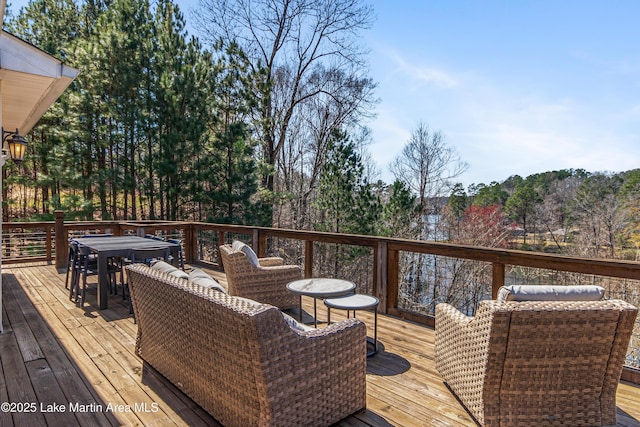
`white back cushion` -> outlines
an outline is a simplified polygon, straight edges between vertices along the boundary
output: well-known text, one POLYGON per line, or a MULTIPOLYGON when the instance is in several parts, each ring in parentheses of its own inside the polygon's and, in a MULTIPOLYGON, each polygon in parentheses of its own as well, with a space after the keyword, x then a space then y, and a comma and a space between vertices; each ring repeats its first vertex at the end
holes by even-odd
POLYGON ((156 261, 150 268, 156 269, 163 272, 173 276, 181 278, 188 279, 188 274, 182 270, 177 268, 170 264, 164 261, 156 261))
POLYGON ((221 292, 226 293, 225 289, 213 278, 203 271, 197 268, 193 268, 191 272, 188 276, 189 282, 202 286, 206 288, 212 288, 221 292))
POLYGON ((597 286, 590 285, 560 286, 552 285, 548 286, 526 285, 511 285, 501 287, 498 293, 497 300, 502 301, 595 301, 604 299, 604 288, 597 286))
POLYGON ((250 263, 255 267, 259 267, 259 261, 257 256, 251 247, 243 242, 236 240, 232 241, 232 249, 236 251, 240 251, 244 253, 250 263))

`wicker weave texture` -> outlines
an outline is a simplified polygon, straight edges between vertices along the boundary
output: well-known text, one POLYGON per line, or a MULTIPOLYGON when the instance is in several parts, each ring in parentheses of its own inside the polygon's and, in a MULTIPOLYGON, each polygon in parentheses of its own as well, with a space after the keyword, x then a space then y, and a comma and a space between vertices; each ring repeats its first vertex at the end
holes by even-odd
POLYGON ((450 387, 479 422, 486 426, 593 426, 616 424, 615 395, 637 311, 635 307, 622 300, 585 302, 522 302, 482 301, 475 317, 467 317, 448 304, 439 304, 436 309, 436 367, 450 387))
POLYGON ((127 267, 133 305, 138 325, 136 353, 225 426, 315 426, 330 425, 366 406, 366 325, 357 319, 351 319, 309 332, 296 332, 288 326, 277 308, 264 304, 259 304, 198 286, 139 264, 127 267))
POLYGON ((303 278, 300 267, 293 265, 283 265, 283 258, 273 257, 259 259, 261 265, 256 267, 251 264, 243 252, 233 250, 230 245, 221 245, 219 250, 227 280, 229 294, 243 297, 275 306, 281 309, 298 307, 299 297, 286 289, 286 283, 303 278))

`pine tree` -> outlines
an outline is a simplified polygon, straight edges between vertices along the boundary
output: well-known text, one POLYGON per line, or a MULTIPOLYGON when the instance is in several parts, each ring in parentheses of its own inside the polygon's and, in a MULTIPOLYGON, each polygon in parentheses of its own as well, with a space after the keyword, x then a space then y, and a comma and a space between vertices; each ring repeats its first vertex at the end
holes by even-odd
POLYGON ((380 233, 387 236, 406 238, 415 238, 417 218, 420 212, 416 196, 412 194, 411 190, 400 180, 395 180, 390 188, 391 192, 388 202, 384 205, 383 216, 383 228, 380 233))
POLYGON ((225 48, 220 44, 221 51, 216 66, 215 83, 212 88, 213 102, 212 106, 218 117, 217 122, 211 122, 209 142, 206 147, 209 167, 201 176, 207 183, 208 192, 204 195, 211 201, 211 208, 207 214, 207 220, 225 223, 252 224, 260 223, 260 212, 254 201, 258 187, 258 166, 256 160, 256 141, 249 126, 251 114, 255 110, 257 102, 255 98, 253 85, 255 80, 247 58, 237 45, 233 43, 225 48))
MULTIPOLYGON (((327 161, 321 173, 315 206, 319 211, 319 217, 315 224, 315 230, 338 233, 361 234, 376 234, 382 213, 382 206, 380 201, 373 191, 364 174, 364 165, 355 145, 346 133, 335 129, 328 147, 327 161)), ((338 272, 342 261, 352 261, 362 254, 361 250, 336 246, 333 261, 334 273, 338 272)))
MULTIPOLYGON (((69 114, 69 100, 72 90, 68 90, 45 114, 28 136, 29 142, 29 153, 22 165, 9 164, 4 167, 20 169, 20 187, 31 189, 22 193, 29 194, 32 199, 23 198, 21 217, 27 218, 38 212, 46 214, 38 217, 45 219, 52 219, 52 210, 59 207, 61 181, 73 180, 73 169, 68 167, 61 161, 60 151, 53 149, 70 137, 72 118, 69 114)), ((77 5, 71 0, 56 1, 50 0, 34 0, 20 10, 18 15, 14 17, 9 16, 6 25, 9 31, 63 61, 68 61, 73 42, 82 34, 82 23, 77 5)), ((5 220, 8 219, 8 210, 4 210, 5 220)), ((12 180, 7 180, 5 185, 12 185, 12 180)), ((12 178, 18 174, 11 173, 12 178)))

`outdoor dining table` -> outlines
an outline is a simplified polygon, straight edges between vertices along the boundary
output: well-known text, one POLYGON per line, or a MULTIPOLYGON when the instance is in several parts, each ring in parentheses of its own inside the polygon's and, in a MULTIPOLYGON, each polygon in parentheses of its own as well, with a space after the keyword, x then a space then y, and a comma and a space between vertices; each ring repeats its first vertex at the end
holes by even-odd
POLYGON ((98 237, 83 239, 78 239, 80 244, 87 247, 97 255, 98 276, 97 295, 97 304, 99 309, 104 309, 108 308, 108 291, 109 287, 108 268, 108 259, 112 257, 127 257, 131 250, 140 249, 163 248, 168 248, 173 258, 173 262, 177 261, 179 246, 178 244, 135 236, 115 236, 113 237, 98 237))

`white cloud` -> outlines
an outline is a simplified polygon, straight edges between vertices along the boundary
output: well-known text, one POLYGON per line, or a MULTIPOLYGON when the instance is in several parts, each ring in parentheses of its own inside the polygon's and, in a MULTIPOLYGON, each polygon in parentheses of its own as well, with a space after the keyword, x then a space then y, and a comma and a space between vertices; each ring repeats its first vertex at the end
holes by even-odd
POLYGON ((503 104, 487 102, 470 107, 475 113, 468 114, 464 134, 457 135, 454 142, 462 153, 471 157, 470 180, 464 182, 486 183, 503 180, 515 174, 525 177, 531 174, 560 169, 581 168, 591 172, 602 171, 623 171, 640 166, 640 155, 637 149, 629 150, 629 135, 612 122, 594 120, 594 112, 568 99, 548 102, 541 99, 529 99, 523 102, 515 98, 503 104))
POLYGON ((406 60, 400 52, 396 51, 386 51, 382 55, 389 58, 394 67, 394 75, 400 74, 402 79, 409 79, 405 82, 421 83, 425 83, 442 88, 452 88, 459 85, 458 79, 452 74, 444 70, 435 67, 420 65, 416 65, 406 60))

